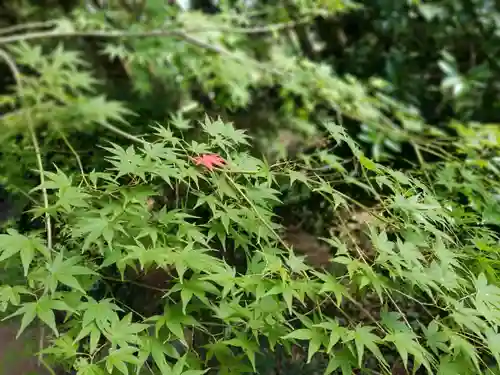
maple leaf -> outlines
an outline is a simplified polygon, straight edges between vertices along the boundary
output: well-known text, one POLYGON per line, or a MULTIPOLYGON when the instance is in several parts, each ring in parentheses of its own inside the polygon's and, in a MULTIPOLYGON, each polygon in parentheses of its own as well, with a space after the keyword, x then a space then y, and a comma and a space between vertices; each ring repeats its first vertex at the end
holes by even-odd
POLYGON ((197 165, 202 165, 206 167, 207 169, 211 171, 216 167, 222 166, 226 163, 224 159, 220 156, 216 154, 206 154, 193 158, 194 163, 197 165))

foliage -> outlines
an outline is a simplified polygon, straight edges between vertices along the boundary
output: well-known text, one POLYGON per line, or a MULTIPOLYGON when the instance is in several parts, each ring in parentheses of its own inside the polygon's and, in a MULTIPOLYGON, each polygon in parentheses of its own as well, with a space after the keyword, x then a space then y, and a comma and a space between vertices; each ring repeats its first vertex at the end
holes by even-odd
MULTIPOLYGON (((498 360, 496 341, 498 318, 496 274, 495 237, 483 228, 470 225, 480 216, 495 223, 496 210, 483 206, 492 199, 491 189, 477 177, 473 182, 475 190, 485 189, 472 205, 476 210, 467 214, 444 193, 435 195, 432 190, 442 185, 452 190, 466 191, 470 184, 441 181, 435 186, 382 166, 367 158, 338 125, 325 124, 334 140, 349 144, 366 179, 357 180, 380 201, 369 227, 370 248, 343 241, 335 235, 325 239, 335 250, 329 271, 312 270, 281 238, 280 226, 273 222, 273 207, 280 204, 276 182, 282 176, 313 191, 320 191, 334 208, 354 209, 348 198, 322 177, 287 168, 268 165, 238 149, 248 143, 243 133, 220 121, 206 121, 202 127, 210 137, 206 143, 187 142, 174 136, 170 129, 158 126, 151 140, 125 149, 115 144, 106 147, 111 168, 106 172, 92 172, 79 183, 61 171, 46 172, 45 188, 54 191, 48 210, 57 221, 58 240, 51 249, 39 234, 22 234, 12 229, 0 236, 1 259, 8 268, 22 266, 26 278, 22 283, 2 285, 3 305, 16 310, 12 315, 22 315, 21 331, 37 317, 51 328, 54 334, 53 345, 44 351, 76 368, 78 374, 123 373, 202 373, 216 370, 220 373, 242 373, 254 371, 263 341, 271 349, 281 346, 289 351, 294 344, 307 347, 307 363, 316 357, 328 358, 327 374, 339 368, 344 374, 367 366, 386 373, 396 366, 443 374, 461 369, 461 373, 484 373, 487 359, 498 360), (135 275, 157 269, 163 271, 162 298, 135 310, 107 292, 99 292, 99 284, 135 282, 135 275), (153 212, 148 200, 162 184, 186 193, 153 212), (195 164, 194 155, 217 152, 227 163, 213 170, 195 164), (66 324, 56 324, 55 310, 67 313, 66 324), (389 348, 399 354, 399 360, 385 354, 389 348), (109 276, 112 269, 118 270, 120 277, 109 276), (370 306, 363 305, 373 295, 370 306)), ((437 168, 436 173, 452 176, 456 165, 451 162, 437 168)), ((145 294, 153 285, 139 284, 145 294)))
MULTIPOLYGON (((148 1, 131 8, 126 1, 90 10, 75 6, 67 15, 47 24, 25 24, 0 32, 0 53, 13 79, 0 98, 2 131, 0 174, 10 189, 16 188, 35 202, 30 213, 44 224, 43 228, 11 224, 0 235, 0 307, 5 317, 20 319, 19 333, 38 322, 51 333, 42 340, 42 360, 75 371, 78 375, 121 374, 205 374, 278 373, 495 374, 500 366, 499 326, 498 229, 500 223, 499 180, 499 132, 496 124, 466 123, 473 102, 455 102, 458 118, 451 122, 452 136, 427 124, 417 107, 426 106, 397 87, 369 73, 341 76, 317 52, 305 53, 304 24, 318 37, 331 16, 357 17, 365 11, 351 2, 325 1, 288 2, 284 9, 259 3, 252 9, 221 2, 221 12, 214 14, 186 11, 162 1, 148 1), (294 158, 277 157, 258 128, 243 123, 254 120, 261 101, 261 130, 300 133, 306 139, 323 134, 326 147, 310 152, 295 152, 294 158), (269 149, 266 157, 257 156, 256 144, 269 149), (409 149, 414 157, 409 164, 400 163, 409 149)), ((399 12, 415 9, 440 16, 444 5, 402 5, 399 12)), ((448 77, 442 88, 467 97, 456 78, 448 77)), ((443 54, 441 68, 453 76, 453 54, 443 54)), ((345 51, 356 61, 366 48, 345 51)), ((478 85, 465 85, 474 99, 478 85)))
POLYGON ((466 122, 471 120, 490 122, 497 121, 498 86, 492 78, 499 72, 499 66, 493 57, 498 53, 499 22, 499 5, 492 1, 461 0, 457 1, 446 0, 421 2, 415 1, 381 1, 365 2, 363 11, 344 15, 334 23, 326 23, 322 33, 324 39, 327 34, 332 36, 326 48, 326 55, 335 55, 335 69, 342 74, 353 74, 359 77, 379 76, 390 82, 386 92, 418 107, 428 121, 445 126, 452 116, 466 122), (337 36, 328 33, 328 26, 335 31, 337 36))
MULTIPOLYGON (((290 143, 301 144, 317 134, 321 123, 332 115, 349 122, 349 134, 355 134, 362 128, 377 160, 401 149, 401 144, 409 139, 426 145, 425 134, 419 124, 420 117, 417 110, 403 106, 378 89, 388 86, 385 82, 375 79, 367 86, 353 76, 339 77, 328 62, 312 60, 293 47, 294 34, 307 25, 313 26, 318 18, 341 14, 358 7, 350 2, 304 2, 281 13, 273 5, 262 9, 230 8, 218 14, 182 11, 174 6, 165 6, 163 1, 148 1, 146 7, 140 10, 141 22, 130 21, 137 16, 118 4, 91 10, 77 7, 70 16, 43 23, 27 24, 42 30, 3 36, 0 41, 25 69, 21 77, 28 81, 26 91, 41 85, 45 94, 37 93, 38 111, 51 114, 53 106, 57 111, 57 121, 48 122, 42 117, 34 117, 35 126, 48 127, 40 146, 46 150, 64 148, 66 155, 75 154, 68 145, 68 141, 79 154, 85 154, 89 147, 110 134, 102 131, 102 127, 126 121, 133 126, 132 135, 147 132, 147 123, 143 118, 162 122, 179 112, 193 119, 202 119, 205 115, 218 116, 252 132, 261 148, 272 155, 280 152, 273 133, 291 132, 290 143), (121 111, 117 118, 109 118, 109 111, 118 105, 116 99, 127 102, 127 112, 121 111), (72 53, 61 57, 61 39, 72 36, 77 42, 65 43, 72 53), (83 68, 72 74, 81 63, 92 69, 92 76, 83 68), (54 51, 45 59, 41 57, 42 51, 54 51), (29 44, 33 39, 41 44, 35 46, 29 44), (53 77, 62 68, 60 78, 53 77), (86 118, 83 123, 78 120, 80 115, 86 118), (393 113, 395 118, 388 117, 387 112, 393 113), (170 21, 165 28, 165 16, 170 21)), ((26 133, 25 114, 14 111, 8 120, 10 131, 4 136, 5 154, 27 163, 18 177, 9 172, 9 180, 21 184, 25 172, 32 163, 33 153, 26 148, 29 137, 8 144, 7 139, 26 133)), ((7 110, 17 105, 17 101, 3 103, 7 110)), ((58 158, 53 153, 45 152, 52 158, 58 158)))

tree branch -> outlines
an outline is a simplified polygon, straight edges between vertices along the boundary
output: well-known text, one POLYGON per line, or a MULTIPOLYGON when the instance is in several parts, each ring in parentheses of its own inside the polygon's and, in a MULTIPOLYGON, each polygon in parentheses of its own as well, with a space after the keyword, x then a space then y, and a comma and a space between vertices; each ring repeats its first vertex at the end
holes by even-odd
POLYGON ((17 32, 23 31, 29 29, 40 29, 52 27, 56 25, 56 21, 50 21, 48 22, 39 22, 25 23, 23 24, 6 27, 0 29, 0 35, 16 33, 17 32))
MULTIPOLYGON (((188 34, 192 34, 210 32, 228 32, 246 34, 260 34, 271 33, 295 27, 298 23, 304 23, 310 21, 309 17, 300 21, 272 24, 264 26, 248 27, 232 27, 226 26, 197 28, 189 29, 181 28, 163 29, 159 29, 147 31, 106 30, 76 31, 61 31, 57 29, 46 31, 30 32, 30 33, 11 35, 0 38, 0 44, 7 44, 16 42, 41 39, 56 38, 90 37, 101 38, 135 38, 158 37, 165 37, 170 36, 185 39, 188 34)), ((19 30, 29 27, 20 25, 15 27, 19 30)))

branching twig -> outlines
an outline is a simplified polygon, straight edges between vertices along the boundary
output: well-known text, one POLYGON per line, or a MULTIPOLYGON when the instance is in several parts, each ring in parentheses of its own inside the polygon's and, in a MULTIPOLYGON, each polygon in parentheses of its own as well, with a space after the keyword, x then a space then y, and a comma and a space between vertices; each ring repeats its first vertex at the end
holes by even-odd
MULTIPOLYGON (((49 204, 47 190, 45 186, 45 174, 39 145, 35 130, 33 119, 31 115, 31 111, 27 108, 26 115, 26 122, 32 141, 35 151, 40 177, 40 181, 43 198, 44 207, 46 211, 45 214, 45 221, 47 236, 47 246, 49 250, 52 250, 52 234, 51 219, 48 210, 49 204)), ((22 104, 24 104, 24 94, 20 71, 19 70, 15 62, 6 51, 0 49, 0 59, 4 60, 11 71, 18 87, 19 96, 22 104)), ((38 357, 39 365, 44 363, 42 349, 43 351, 44 330, 42 325, 40 332, 40 351, 38 357)))
MULTIPOLYGON (((189 29, 183 28, 161 29, 146 31, 108 30, 76 31, 60 31, 56 29, 47 31, 41 31, 22 34, 11 35, 0 38, 0 44, 5 44, 23 41, 42 39, 57 38, 87 37, 104 38, 119 38, 123 37, 128 38, 165 37, 170 36, 184 39, 187 34, 193 34, 209 32, 218 32, 248 34, 262 34, 275 32, 288 29, 293 27, 300 23, 308 22, 309 18, 300 21, 272 24, 264 26, 248 27, 233 27, 225 26, 197 28, 189 29)), ((16 27, 22 29, 23 24, 16 27)))
MULTIPOLYGON (((167 29, 163 30, 159 30, 132 32, 121 30, 97 31, 65 31, 61 32, 56 30, 27 33, 19 35, 13 35, 0 38, 0 45, 23 41, 42 39, 57 38, 87 37, 104 38, 136 38, 159 37, 166 37, 168 36, 182 40, 192 45, 217 54, 228 56, 243 63, 247 63, 251 62, 245 57, 236 55, 223 47, 208 43, 191 35, 192 33, 209 31, 209 29, 194 31, 187 31, 183 29, 167 29)), ((249 32, 256 29, 248 29, 249 32)), ((260 64, 255 61, 256 64, 260 64)))
POLYGON ((77 152, 73 147, 62 130, 58 129, 58 132, 61 137, 74 156, 77 162, 78 166, 80 170, 83 181, 88 186, 90 186, 85 176, 83 165, 81 161, 80 157, 77 152))
MULTIPOLYGON (((270 25, 266 27, 248 28, 226 28, 221 27, 212 29, 208 28, 204 28, 189 30, 183 28, 169 29, 163 29, 147 31, 105 30, 83 31, 60 31, 56 30, 34 32, 30 33, 11 35, 0 38, 0 45, 39 39, 64 38, 75 38, 79 37, 98 38, 112 39, 119 38, 136 38, 171 37, 176 38, 184 41, 192 45, 217 54, 228 56, 242 63, 248 64, 252 62, 262 68, 267 68, 256 61, 250 60, 246 57, 236 55, 230 51, 220 46, 214 45, 197 38, 191 34, 214 31, 237 32, 250 34, 255 33, 271 32, 279 29, 278 25, 270 25)), ((287 27, 291 26, 287 23, 287 27)))

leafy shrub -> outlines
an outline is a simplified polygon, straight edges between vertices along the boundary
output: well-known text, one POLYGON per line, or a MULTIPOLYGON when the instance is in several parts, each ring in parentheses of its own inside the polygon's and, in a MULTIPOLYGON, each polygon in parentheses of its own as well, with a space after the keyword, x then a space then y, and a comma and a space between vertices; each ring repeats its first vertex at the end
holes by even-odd
MULTIPOLYGON (((307 348, 306 361, 327 359, 327 374, 340 369, 345 375, 360 367, 385 372, 404 367, 429 373, 480 373, 497 357, 498 289, 493 278, 496 259, 489 254, 493 248, 485 230, 470 224, 470 217, 460 217, 461 207, 452 205, 449 197, 437 195, 421 180, 387 168, 368 159, 338 125, 325 125, 333 138, 350 146, 364 175, 357 182, 378 198, 379 205, 369 210, 369 247, 363 247, 355 238, 343 239, 337 234, 325 239, 334 250, 327 270, 313 269, 282 238, 282 229, 273 218, 273 209, 280 204, 276 181, 286 175, 293 184, 302 184, 312 191, 320 191, 331 203, 331 208, 360 209, 322 177, 299 170, 268 165, 243 151, 247 142, 245 134, 220 121, 206 120, 202 127, 208 138, 205 143, 187 142, 174 136, 169 128, 156 127, 153 139, 125 149, 113 143, 107 149, 111 166, 107 171, 89 173, 79 182, 61 171, 47 172, 44 188, 54 192, 47 212, 56 220, 53 246, 49 248, 47 239, 36 233, 21 234, 12 229, 0 236, 1 260, 6 270, 21 267, 25 278, 3 283, 0 296, 5 310, 22 316, 21 332, 37 317, 53 331, 52 344, 44 353, 76 369, 78 374, 129 373, 137 371, 147 373, 242 373, 255 371, 263 348, 291 350, 296 345, 307 348), (137 305, 132 302, 119 286, 144 296, 137 305), (158 211, 158 190, 164 187, 173 195, 166 195, 158 211), (222 159, 201 159, 197 156, 219 154, 222 159), (56 320, 57 311, 65 312, 66 320, 56 320), (154 272, 157 284, 144 282, 154 272), (475 248, 480 240, 482 249, 475 248)), ((439 173, 451 173, 454 163, 443 165, 439 173)), ((476 180, 476 190, 483 186, 476 180)))
MULTIPOLYGON (((48 31, 0 36, 0 50, 16 80, 14 88, 0 98, 3 109, 2 177, 29 190, 25 172, 36 167, 41 182, 34 191, 39 199, 31 213, 44 219, 44 230, 9 227, 0 236, 0 307, 6 317, 20 317, 20 332, 38 323, 51 334, 42 340, 42 360, 83 374, 222 374, 283 372, 312 373, 397 373, 461 374, 498 373, 498 231, 500 207, 498 203, 498 131, 495 126, 453 123, 457 135, 452 138, 426 125, 418 110, 387 96, 387 83, 373 77, 367 84, 352 77, 337 77, 327 63, 315 62, 289 50, 285 36, 271 36, 258 55, 250 32, 205 32, 201 44, 189 34, 160 29, 166 15, 158 11, 159 2, 148 3, 144 23, 134 23, 127 32, 103 20, 100 14, 89 15, 80 9, 48 31), (97 46, 126 63, 138 91, 153 92, 146 74, 157 71, 163 86, 181 76, 187 85, 181 90, 188 99, 201 80, 203 93, 221 93, 223 111, 250 108, 256 91, 278 89, 291 130, 314 134, 320 126, 333 150, 322 150, 290 160, 271 162, 253 156, 252 137, 222 120, 204 116, 200 122, 178 107, 151 129, 149 120, 127 132, 116 125, 131 119, 132 108, 105 97, 97 82, 104 79, 87 65, 95 58, 43 41, 39 47, 28 43, 29 39, 90 36, 101 37, 97 46), (419 164, 404 173, 386 164, 391 152, 401 152, 403 144, 413 149, 419 164), (349 121, 362 126, 364 147, 353 139, 349 121), (73 144, 93 148, 86 162, 73 144), (438 154, 439 162, 428 164, 422 152, 438 154), (155 36, 159 31, 179 37, 184 43, 155 36), (59 151, 64 148, 76 163, 59 151), (149 37, 133 39, 134 33, 149 37)), ((176 13, 174 18, 183 30, 193 18, 214 28, 219 20, 232 27, 245 22, 224 12, 216 16, 176 13)), ((326 2, 305 4, 296 13, 329 9, 326 2)), ((123 23, 131 15, 118 8, 114 22, 123 23)), ((267 21, 281 18, 280 14, 268 13, 267 21)), ((346 5, 335 2, 333 10, 342 10, 346 5)))
MULTIPOLYGON (((401 149, 401 144, 410 139, 423 138, 418 111, 390 98, 380 87, 388 87, 387 83, 373 78, 369 85, 352 76, 340 77, 328 62, 311 60, 294 47, 290 40, 301 28, 314 26, 318 17, 334 17, 357 7, 350 2, 305 2, 281 14, 274 6, 229 9, 214 15, 183 11, 155 0, 141 10, 141 22, 131 21, 130 10, 117 3, 91 11, 83 7, 75 7, 72 12, 42 23, 30 17, 27 24, 7 28, 0 39, 0 43, 21 68, 20 75, 25 87, 25 107, 34 109, 33 124, 45 136, 40 138, 42 155, 64 169, 65 156, 93 152, 87 149, 102 139, 125 134, 109 128, 126 122, 132 125, 129 135, 144 134, 151 120, 162 122, 179 112, 198 121, 208 113, 251 131, 257 144, 267 153, 276 148, 275 133, 292 132, 294 141, 300 144, 316 135, 324 120, 334 117, 338 123, 341 117, 352 136, 363 129, 364 139, 371 147, 375 159, 380 160, 401 149), (65 151, 56 155, 52 150, 61 148, 65 151), (48 113, 58 118, 47 122, 48 113), (126 102, 127 112, 117 101, 126 102), (170 22, 165 26, 165 16, 170 22)), ((3 152, 14 163, 24 163, 16 177, 12 170, 2 172, 19 185, 35 162, 23 112, 17 110, 20 92, 16 97, 2 100, 2 109, 10 114, 6 119, 9 130, 2 138, 3 152)), ((92 163, 104 157, 101 153, 90 158, 92 163)), ((4 94, 12 93, 9 86, 4 94)))

